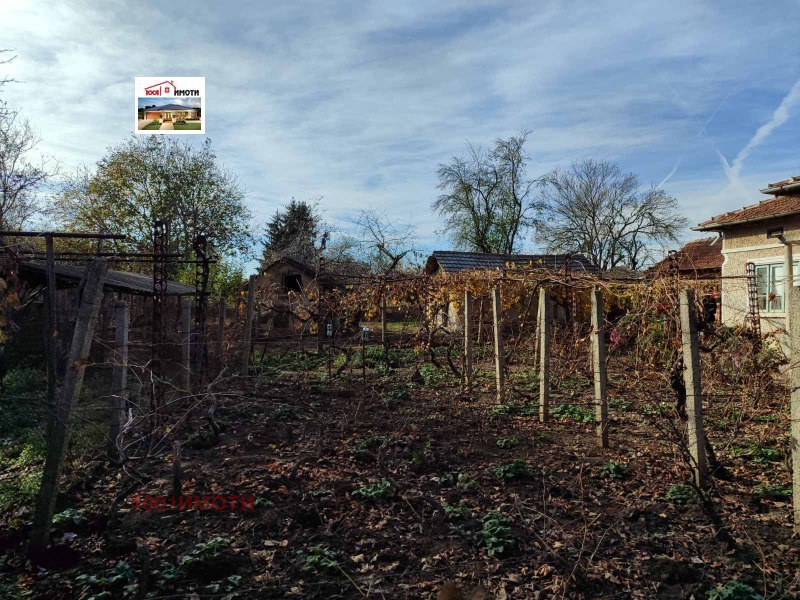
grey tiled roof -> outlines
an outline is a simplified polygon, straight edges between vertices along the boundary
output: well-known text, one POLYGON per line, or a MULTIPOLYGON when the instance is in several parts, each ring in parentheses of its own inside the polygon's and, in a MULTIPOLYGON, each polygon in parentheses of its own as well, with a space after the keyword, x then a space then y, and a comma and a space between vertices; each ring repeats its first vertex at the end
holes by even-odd
MULTIPOLYGON (((124 293, 143 294, 150 295, 153 291, 153 276, 108 269, 104 286, 105 290, 119 291, 124 293)), ((83 276, 85 271, 85 266, 79 265, 67 265, 57 263, 55 267, 57 282, 69 284, 77 284, 83 276)), ((46 266, 44 262, 34 262, 28 261, 20 263, 20 273, 25 279, 25 274, 43 280, 46 276, 46 266)), ((194 287, 169 280, 167 284, 167 293, 171 295, 186 295, 195 293, 194 287)))
POLYGON ((451 251, 434 251, 427 261, 426 271, 433 274, 440 268, 446 272, 456 272, 464 270, 499 269, 506 268, 507 263, 512 263, 519 269, 530 268, 563 269, 568 262, 569 269, 576 272, 583 272, 593 274, 599 273, 599 269, 590 263, 588 259, 582 255, 528 255, 518 254, 512 255, 451 251))

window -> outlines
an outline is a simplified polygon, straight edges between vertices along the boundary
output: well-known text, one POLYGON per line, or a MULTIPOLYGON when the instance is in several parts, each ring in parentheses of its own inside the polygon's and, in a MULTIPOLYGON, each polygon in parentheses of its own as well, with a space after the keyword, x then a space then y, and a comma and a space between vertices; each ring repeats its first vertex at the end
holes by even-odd
MULTIPOLYGON (((755 269, 756 275, 756 282, 759 311, 765 313, 780 313, 784 312, 784 263, 775 263, 777 264, 760 265, 756 265, 755 269)), ((794 262, 795 280, 794 285, 798 285, 798 277, 797 273, 800 268, 800 262, 794 262)))
POLYGON ((298 274, 288 274, 284 276, 283 281, 284 290, 287 291, 302 292, 302 276, 298 274))

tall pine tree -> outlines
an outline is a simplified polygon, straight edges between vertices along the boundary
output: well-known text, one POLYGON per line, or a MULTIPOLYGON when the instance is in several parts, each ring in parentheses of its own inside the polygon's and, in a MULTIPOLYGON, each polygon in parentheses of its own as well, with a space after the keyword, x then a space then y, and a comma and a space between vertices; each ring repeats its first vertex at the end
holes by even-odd
POLYGON ((292 199, 283 209, 277 211, 268 223, 265 237, 262 263, 263 267, 280 258, 288 257, 311 266, 324 248, 329 233, 320 233, 321 225, 320 217, 315 205, 309 202, 292 199))

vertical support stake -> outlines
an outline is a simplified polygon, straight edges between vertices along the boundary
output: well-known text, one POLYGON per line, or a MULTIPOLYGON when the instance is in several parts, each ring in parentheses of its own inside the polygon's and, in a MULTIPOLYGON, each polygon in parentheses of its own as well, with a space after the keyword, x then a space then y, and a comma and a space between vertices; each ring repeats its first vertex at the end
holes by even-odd
POLYGON ((109 455, 112 461, 119 461, 122 457, 122 443, 121 436, 125 419, 125 413, 128 397, 127 381, 129 352, 128 347, 129 323, 129 307, 126 302, 120 301, 114 305, 115 335, 112 381, 112 403, 111 421, 109 437, 110 441, 109 455))
POLYGON ((785 243, 785 263, 784 268, 785 282, 784 297, 786 316, 786 326, 788 333, 790 391, 790 427, 792 462, 792 490, 794 531, 800 534, 800 288, 794 287, 793 250, 791 244, 785 243))
POLYGON ((681 332, 684 363, 684 380, 687 397, 686 402, 689 452, 691 456, 695 482, 700 488, 705 488, 707 484, 707 463, 705 449, 705 436, 703 424, 701 373, 700 369, 699 340, 696 324, 695 303, 694 290, 687 288, 681 291, 680 299, 681 332))
POLYGON ((465 291, 463 316, 464 322, 464 353, 465 357, 464 368, 464 377, 467 391, 471 393, 473 382, 473 360, 472 337, 472 308, 473 300, 472 293, 468 290, 465 291))
POLYGON ((242 375, 248 376, 250 358, 253 322, 255 283, 256 275, 251 275, 249 279, 246 309, 244 334, 243 339, 242 362, 242 375))
POLYGON ((591 352, 594 375, 595 416, 597 432, 601 445, 604 449, 609 447, 608 426, 609 426, 608 415, 606 356, 603 303, 602 291, 596 289, 591 291, 591 323, 592 327, 591 344, 591 352))
POLYGON ((539 410, 540 422, 546 422, 549 418, 550 380, 551 331, 552 329, 552 307, 549 294, 546 289, 540 287, 539 300, 539 315, 541 322, 539 326, 540 338, 540 345, 539 356, 540 360, 539 377, 540 392, 539 397, 539 410))
POLYGON ((498 403, 502 403, 504 398, 505 377, 504 368, 504 355, 502 331, 502 308, 500 291, 497 287, 492 290, 493 308, 494 340, 494 344, 496 375, 496 390, 498 403))

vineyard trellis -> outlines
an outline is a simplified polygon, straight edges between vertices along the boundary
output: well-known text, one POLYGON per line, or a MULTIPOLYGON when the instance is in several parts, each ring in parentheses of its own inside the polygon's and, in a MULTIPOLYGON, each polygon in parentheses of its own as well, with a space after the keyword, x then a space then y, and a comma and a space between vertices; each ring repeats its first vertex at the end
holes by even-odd
MULTIPOLYGON (((633 418, 622 409, 628 396, 642 399, 664 440, 675 447, 676 466, 687 471, 720 540, 733 540, 715 505, 715 481, 724 471, 713 452, 732 444, 746 423, 761 414, 766 395, 792 395, 791 440, 797 439, 798 371, 786 358, 783 333, 757 334, 747 323, 735 328, 712 320, 705 299, 718 289, 719 280, 686 280, 673 275, 649 280, 612 280, 587 275, 511 267, 499 270, 430 275, 400 274, 376 277, 340 274, 337 286, 276 293, 258 286, 253 276, 234 304, 223 299, 204 299, 216 315, 198 319, 196 306, 168 294, 157 312, 150 297, 127 302, 109 297, 99 311, 113 326, 98 329, 90 341, 103 349, 103 360, 86 361, 88 372, 109 372, 101 402, 86 407, 98 418, 109 457, 130 478, 119 499, 148 482, 148 465, 171 454, 180 490, 181 446, 203 440, 214 445, 221 435, 216 406, 232 384, 244 378, 267 382, 278 376, 274 361, 292 354, 309 365, 309 373, 321 368, 320 383, 333 386, 339 378, 358 378, 364 387, 405 360, 410 367, 410 381, 455 381, 464 397, 494 397, 497 410, 536 414, 541 422, 564 418, 594 422, 598 447, 612 449, 626 443, 616 435, 619 419, 633 418), (704 408, 737 412, 739 416, 730 431, 703 427, 704 408), (161 339, 162 365, 149 354, 157 339, 161 339), (163 402, 151 405, 154 388, 161 387, 163 402), (202 339, 209 357, 201 359, 196 344, 202 339), (626 384, 620 387, 619 370, 625 370, 626 384), (206 331, 215 331, 214 340, 206 344, 206 331), (280 315, 288 327, 274 327, 280 315), (591 390, 586 399, 575 386, 591 390), (164 319, 159 333, 156 312, 164 319), (786 370, 793 382, 786 388, 786 370)), ((794 288, 786 296, 790 311, 800 307, 794 288)))

